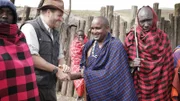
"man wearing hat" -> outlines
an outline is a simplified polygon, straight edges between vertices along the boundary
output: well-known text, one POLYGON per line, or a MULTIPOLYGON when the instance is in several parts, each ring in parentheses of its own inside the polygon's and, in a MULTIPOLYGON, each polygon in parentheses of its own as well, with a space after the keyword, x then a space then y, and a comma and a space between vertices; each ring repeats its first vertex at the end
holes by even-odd
POLYGON ((30 54, 28 46, 26 42, 24 34, 19 30, 17 24, 17 15, 15 6, 8 0, 0 0, 0 101, 39 101, 39 96, 34 69, 34 66, 31 54, 30 54))
MULTIPOLYGON (((63 55, 61 47, 60 49, 59 37, 59 33, 55 29, 58 25, 63 19, 62 17, 64 12, 64 4, 62 0, 45 0, 43 4, 38 10, 40 10, 40 16, 33 20, 28 22, 21 27, 21 29, 24 33, 26 37, 29 48, 32 55, 35 66, 35 70, 39 92, 40 97, 41 101, 55 101, 57 100, 56 95, 56 90, 55 92, 57 78, 61 80, 65 80, 69 78, 68 74, 64 73, 62 69, 58 68, 58 64, 59 66, 61 61, 64 56, 63 55)), ((65 65, 61 66, 64 68, 69 68, 65 65)))

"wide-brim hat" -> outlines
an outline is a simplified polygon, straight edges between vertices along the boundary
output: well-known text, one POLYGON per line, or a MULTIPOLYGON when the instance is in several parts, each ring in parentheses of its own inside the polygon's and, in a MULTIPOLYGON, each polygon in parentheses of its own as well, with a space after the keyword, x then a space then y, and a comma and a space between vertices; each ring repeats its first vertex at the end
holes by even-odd
POLYGON ((66 14, 68 13, 64 11, 64 4, 63 0, 44 0, 44 2, 42 6, 37 9, 40 10, 46 8, 51 8, 49 9, 54 8, 60 10, 66 14))

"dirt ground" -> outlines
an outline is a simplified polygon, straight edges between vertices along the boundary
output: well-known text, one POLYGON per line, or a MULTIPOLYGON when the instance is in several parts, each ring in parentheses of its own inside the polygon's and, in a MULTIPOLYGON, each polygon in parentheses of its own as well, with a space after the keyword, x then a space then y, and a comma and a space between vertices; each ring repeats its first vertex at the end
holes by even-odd
POLYGON ((58 100, 56 101, 77 101, 75 99, 77 98, 71 97, 63 96, 59 93, 57 94, 57 98, 58 100))

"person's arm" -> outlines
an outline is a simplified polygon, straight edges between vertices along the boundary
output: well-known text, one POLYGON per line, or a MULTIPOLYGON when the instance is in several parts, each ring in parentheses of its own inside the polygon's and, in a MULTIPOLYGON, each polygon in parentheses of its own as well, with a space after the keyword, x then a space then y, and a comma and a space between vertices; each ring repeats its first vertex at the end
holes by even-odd
POLYGON ((41 57, 37 55, 33 55, 32 57, 34 62, 35 67, 39 69, 51 72, 53 72, 53 71, 56 67, 58 70, 56 74, 56 77, 61 80, 66 80, 70 79, 68 74, 64 73, 63 70, 64 69, 59 68, 56 66, 48 62, 41 57))
POLYGON ((74 80, 83 78, 83 73, 79 72, 75 73, 69 73, 70 79, 70 80, 74 80))
POLYGON ((32 55, 33 60, 34 64, 35 67, 42 70, 46 71, 53 72, 54 68, 58 67, 48 62, 41 57, 42 56, 36 55, 32 55))
POLYGON ((84 68, 82 69, 79 70, 81 71, 74 73, 68 73, 69 77, 70 80, 74 80, 84 78, 84 68))
POLYGON ((39 44, 36 33, 33 26, 30 24, 24 24, 26 25, 22 26, 21 30, 24 34, 26 38, 27 43, 29 47, 30 51, 31 52, 34 64, 35 67, 42 70, 50 72, 54 72, 53 71, 56 67, 58 70, 58 72, 56 74, 57 77, 62 80, 66 78, 67 80, 68 76, 68 75, 64 73, 63 74, 63 70, 52 64, 43 59, 39 54, 39 44))

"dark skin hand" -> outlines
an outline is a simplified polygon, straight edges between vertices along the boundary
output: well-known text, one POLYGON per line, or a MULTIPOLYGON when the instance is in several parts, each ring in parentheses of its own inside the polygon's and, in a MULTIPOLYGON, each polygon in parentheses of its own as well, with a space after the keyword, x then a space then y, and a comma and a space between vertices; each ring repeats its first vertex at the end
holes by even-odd
POLYGON ((80 79, 84 77, 84 68, 79 70, 81 71, 80 72, 74 73, 68 73, 70 79, 68 80, 73 80, 80 79))
POLYGON ((136 67, 140 67, 141 61, 145 59, 138 58, 133 59, 135 60, 129 62, 131 68, 132 66, 133 68, 136 67))
POLYGON ((78 73, 70 73, 68 74, 70 78, 70 80, 74 80, 83 78, 82 75, 82 73, 80 72, 76 72, 78 73))

